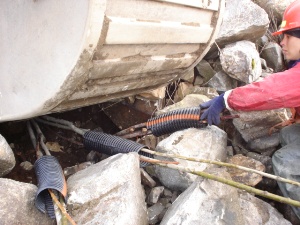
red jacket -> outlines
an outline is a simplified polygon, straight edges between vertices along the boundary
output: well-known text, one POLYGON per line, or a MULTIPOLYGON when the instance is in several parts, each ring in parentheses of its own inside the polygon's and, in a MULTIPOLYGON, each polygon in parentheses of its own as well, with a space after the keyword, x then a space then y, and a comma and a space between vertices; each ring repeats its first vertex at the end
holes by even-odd
POLYGON ((247 111, 269 110, 273 109, 284 108, 290 108, 294 107, 300 115, 300 63, 297 63, 295 66, 283 72, 275 73, 267 77, 263 80, 258 82, 254 82, 248 85, 236 88, 232 90, 227 92, 224 97, 226 106, 234 110, 247 111))

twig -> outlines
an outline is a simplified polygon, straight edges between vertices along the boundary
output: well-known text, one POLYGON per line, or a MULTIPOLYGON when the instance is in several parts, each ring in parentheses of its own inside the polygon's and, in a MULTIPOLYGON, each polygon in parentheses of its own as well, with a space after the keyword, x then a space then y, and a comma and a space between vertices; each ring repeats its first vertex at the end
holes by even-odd
POLYGON ((72 225, 76 225, 75 221, 71 218, 71 216, 67 213, 65 209, 58 200, 55 195, 52 191, 53 190, 48 189, 48 190, 50 194, 52 199, 56 204, 62 212, 67 218, 72 225))
POLYGON ((227 120, 231 119, 240 118, 240 116, 238 115, 223 115, 225 116, 221 116, 220 119, 223 120, 227 120))
POLYGON ((129 134, 123 135, 118 137, 120 137, 125 139, 136 138, 134 137, 139 137, 147 135, 152 134, 152 131, 150 130, 145 130, 147 131, 142 130, 140 131, 136 131, 129 134))
POLYGON ((179 80, 177 80, 173 82, 173 83, 175 87, 172 93, 171 92, 171 96, 167 87, 167 91, 166 92, 169 98, 167 101, 167 106, 170 100, 173 104, 175 103, 173 99, 172 100, 172 95, 175 93, 178 88, 179 82, 179 80))
POLYGON ((146 127, 146 123, 139 123, 141 124, 137 124, 133 126, 129 127, 114 134, 114 135, 119 136, 125 135, 133 132, 137 130, 136 129, 142 128, 146 127))
POLYGON ((148 157, 142 156, 140 154, 140 160, 151 163, 156 163, 171 164, 175 164, 175 165, 179 164, 179 162, 171 161, 165 161, 154 159, 148 157))
MULTIPOLYGON (((67 225, 68 222, 66 217, 59 208, 57 204, 54 204, 54 202, 52 199, 53 204, 54 212, 56 219, 56 225, 67 225)), ((55 197, 59 199, 59 200, 61 199, 59 194, 58 191, 54 190, 52 190, 53 193, 55 197)), ((50 191, 50 189, 47 190, 50 191)))
POLYGON ((294 200, 270 193, 269 192, 260 190, 234 181, 223 178, 204 172, 195 170, 196 169, 188 168, 176 165, 159 163, 154 163, 153 161, 153 164, 155 164, 184 172, 192 173, 193 174, 223 183, 246 191, 267 198, 283 203, 284 203, 298 207, 300 207, 300 202, 295 200, 294 200))
POLYGON ((142 148, 141 151, 160 156, 175 158, 183 159, 191 161, 213 164, 221 166, 229 167, 238 169, 258 174, 275 180, 278 181, 287 183, 295 185, 300 186, 300 183, 295 181, 284 178, 270 174, 260 171, 254 169, 241 166, 234 164, 227 163, 216 161, 211 160, 201 159, 190 157, 185 157, 185 156, 169 154, 157 152, 148 149, 142 148))
POLYGON ((219 46, 216 41, 214 42, 219 51, 220 52, 221 52, 221 48, 219 46))
MULTIPOLYGON (((64 198, 62 195, 59 195, 59 201, 63 208, 66 209, 66 206, 64 198)), ((62 213, 61 213, 63 218, 62 219, 62 225, 68 225, 69 223, 68 224, 68 219, 66 215, 62 213)))

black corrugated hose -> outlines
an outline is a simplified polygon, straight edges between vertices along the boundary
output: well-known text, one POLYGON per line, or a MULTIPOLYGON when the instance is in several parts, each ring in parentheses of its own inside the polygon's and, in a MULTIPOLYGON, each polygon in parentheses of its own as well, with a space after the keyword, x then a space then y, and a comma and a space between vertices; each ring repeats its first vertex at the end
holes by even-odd
MULTIPOLYGON (((120 153, 138 152, 140 154, 144 156, 153 158, 154 157, 150 154, 140 151, 143 148, 148 148, 148 147, 139 143, 126 139, 112 135, 104 133, 92 131, 86 131, 83 136, 84 144, 85 148, 89 150, 95 150, 108 155, 112 155, 120 153)), ((141 161, 141 167, 144 167, 148 165, 150 163, 148 163, 141 161)))
POLYGON ((185 108, 172 111, 166 113, 150 119, 147 122, 147 129, 150 129, 153 135, 158 136, 159 136, 172 133, 181 130, 193 127, 194 128, 201 128, 206 127, 207 124, 200 121, 200 107, 193 107, 189 108, 185 108))

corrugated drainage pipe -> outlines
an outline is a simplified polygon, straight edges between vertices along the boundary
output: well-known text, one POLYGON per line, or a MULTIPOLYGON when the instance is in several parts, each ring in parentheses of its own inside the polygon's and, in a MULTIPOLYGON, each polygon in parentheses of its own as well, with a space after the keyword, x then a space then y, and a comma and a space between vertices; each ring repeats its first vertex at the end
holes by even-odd
POLYGON ((172 111, 163 114, 156 117, 152 118, 147 121, 147 129, 151 130, 152 134, 156 136, 160 136, 165 134, 169 134, 177 131, 193 127, 196 128, 203 128, 207 126, 207 124, 200 121, 200 107, 193 107, 189 108, 185 108, 172 111))
MULTIPOLYGON (((139 143, 126 139, 116 136, 104 133, 91 131, 88 131, 83 134, 84 144, 85 148, 89 150, 93 150, 109 155, 114 155, 120 153, 138 152, 141 155, 152 158, 154 157, 151 154, 140 151, 143 148, 148 148, 148 147, 139 143)), ((141 161, 140 167, 144 167, 150 164, 149 163, 141 161)))
POLYGON ((67 187, 64 175, 63 176, 63 171, 57 159, 53 156, 46 155, 41 157, 35 162, 34 166, 38 184, 38 188, 35 199, 35 204, 38 209, 43 213, 47 212, 51 219, 55 218, 54 208, 53 204, 52 199, 47 189, 53 189, 59 192, 63 195, 66 201, 67 193, 67 187))

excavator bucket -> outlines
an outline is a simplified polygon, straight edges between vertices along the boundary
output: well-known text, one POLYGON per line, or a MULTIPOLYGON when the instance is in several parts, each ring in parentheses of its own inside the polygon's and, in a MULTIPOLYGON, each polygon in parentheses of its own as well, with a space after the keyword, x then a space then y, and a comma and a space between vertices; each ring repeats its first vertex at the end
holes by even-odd
POLYGON ((207 53, 214 41, 221 23, 225 0, 204 0, 200 1, 172 0, 49 0, 20 0, 16 1, 4 0, 0 2, 0 102, 0 122, 24 119, 54 112, 64 111, 133 95, 165 85, 179 78, 186 72, 194 67, 207 53))

